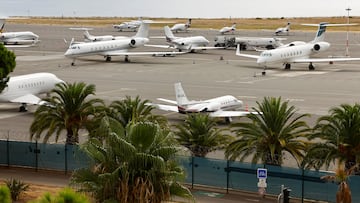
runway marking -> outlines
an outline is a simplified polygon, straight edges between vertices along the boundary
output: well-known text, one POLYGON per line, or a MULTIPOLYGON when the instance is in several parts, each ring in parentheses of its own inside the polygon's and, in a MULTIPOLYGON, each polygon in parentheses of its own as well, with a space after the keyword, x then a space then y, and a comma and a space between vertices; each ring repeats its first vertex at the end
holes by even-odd
POLYGON ((101 95, 113 93, 127 91, 136 91, 136 89, 132 88, 118 88, 120 89, 106 91, 95 94, 97 95, 101 95))
POLYGON ((236 96, 239 98, 244 98, 251 99, 255 99, 258 97, 254 96, 249 96, 243 95, 245 96, 236 96))
POLYGON ((286 98, 287 101, 292 102, 304 102, 305 100, 306 99, 296 98, 286 98))

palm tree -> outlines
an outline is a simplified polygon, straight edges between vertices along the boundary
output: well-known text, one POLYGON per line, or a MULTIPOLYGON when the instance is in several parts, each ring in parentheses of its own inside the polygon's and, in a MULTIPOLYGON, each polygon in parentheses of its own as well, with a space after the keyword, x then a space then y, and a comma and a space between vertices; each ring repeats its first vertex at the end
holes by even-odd
POLYGON ((80 186, 81 190, 91 193, 97 201, 102 202, 108 201, 121 202, 159 202, 169 199, 171 195, 177 195, 185 197, 192 198, 190 191, 178 182, 178 178, 183 175, 183 171, 173 159, 178 150, 173 144, 169 144, 168 139, 172 138, 170 132, 161 128, 158 124, 146 121, 144 122, 130 123, 125 128, 120 124, 115 124, 112 122, 108 122, 111 117, 104 117, 101 128, 103 129, 110 128, 108 137, 106 135, 104 141, 95 138, 91 138, 88 142, 83 145, 84 151, 92 158, 94 165, 89 168, 76 170, 73 174, 72 178, 72 182, 80 186))
POLYGON ((164 117, 160 116, 156 116, 151 113, 151 112, 154 108, 154 107, 150 105, 146 105, 151 102, 148 100, 144 100, 142 101, 138 95, 134 99, 129 96, 125 96, 127 97, 123 100, 119 101, 113 101, 109 106, 111 113, 112 116, 121 122, 123 126, 127 126, 128 123, 133 122, 143 121, 145 120, 156 121, 160 123, 165 123, 166 119, 164 117))
POLYGON ((178 129, 175 133, 176 137, 175 138, 181 145, 189 149, 193 156, 201 157, 205 157, 208 153, 216 150, 224 148, 225 145, 229 143, 230 136, 223 134, 224 129, 216 128, 217 124, 216 121, 207 114, 198 113, 200 114, 188 114, 186 119, 184 123, 174 126, 178 129))
POLYGON ((71 84, 63 83, 57 84, 55 89, 50 92, 54 95, 44 100, 48 104, 44 105, 41 105, 36 111, 34 115, 34 119, 30 127, 31 139, 35 138, 39 139, 42 133, 46 132, 44 138, 44 142, 47 142, 50 137, 55 133, 55 140, 58 141, 59 137, 64 130, 66 131, 66 144, 75 144, 79 142, 79 130, 84 127, 89 120, 98 112, 103 109, 103 102, 99 99, 88 99, 89 96, 95 94, 95 85, 86 85, 84 82, 71 84))
POLYGON ((238 139, 232 142, 226 149, 225 154, 228 159, 233 160, 240 158, 240 162, 252 154, 252 162, 256 163, 260 161, 262 164, 279 165, 283 164, 283 152, 285 151, 295 158, 298 164, 301 162, 306 145, 304 138, 310 130, 306 122, 301 120, 301 119, 310 115, 306 114, 302 114, 296 115, 295 107, 289 105, 288 101, 282 102, 280 97, 278 98, 265 97, 262 103, 257 102, 258 108, 252 108, 258 114, 248 114, 247 116, 250 120, 250 122, 246 122, 236 123, 232 125, 233 130, 237 135, 238 139))
POLYGON ((338 184, 338 190, 336 194, 336 202, 339 203, 351 203, 352 201, 351 191, 348 182, 349 177, 353 174, 356 169, 357 171, 357 165, 352 166, 350 169, 346 169, 344 165, 340 163, 338 163, 338 167, 334 175, 329 175, 321 177, 321 179, 328 181, 334 182, 334 183, 338 184))
POLYGON ((309 137, 312 139, 321 138, 322 142, 315 142, 310 145, 305 160, 306 167, 310 168, 313 167, 318 169, 324 165, 327 169, 330 164, 338 160, 340 164, 345 163, 345 169, 350 169, 354 164, 359 163, 360 157, 360 104, 356 104, 352 106, 348 104, 343 104, 338 107, 334 107, 329 110, 329 115, 323 116, 319 118, 314 128, 314 133, 309 137))

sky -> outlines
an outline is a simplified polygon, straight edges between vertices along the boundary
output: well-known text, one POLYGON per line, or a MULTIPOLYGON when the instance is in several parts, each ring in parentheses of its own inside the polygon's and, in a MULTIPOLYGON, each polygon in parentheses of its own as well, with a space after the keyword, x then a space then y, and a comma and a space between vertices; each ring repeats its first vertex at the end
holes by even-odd
POLYGON ((274 0, 270 1, 262 0, 250 0, 246 1, 234 0, 170 0, 95 0, 1 0, 0 16, 26 16, 87 17, 91 16, 112 17, 114 16, 119 17, 154 17, 185 18, 265 18, 295 17, 348 16, 346 9, 351 7, 350 16, 360 16, 360 0, 274 0))

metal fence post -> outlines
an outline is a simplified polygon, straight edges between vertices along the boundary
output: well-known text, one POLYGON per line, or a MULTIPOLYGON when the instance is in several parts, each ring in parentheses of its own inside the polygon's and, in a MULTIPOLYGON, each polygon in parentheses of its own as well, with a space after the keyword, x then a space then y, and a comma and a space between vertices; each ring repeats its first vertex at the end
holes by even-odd
POLYGON ((65 143, 65 155, 64 153, 65 159, 65 175, 67 175, 68 165, 68 163, 67 160, 68 162, 67 158, 67 154, 68 148, 67 147, 67 143, 65 143))
POLYGON ((192 190, 194 187, 194 157, 192 154, 191 159, 192 157, 191 161, 192 163, 191 162, 192 168, 192 181, 191 179, 192 185, 192 190))
POLYGON ((227 181, 226 192, 228 195, 229 191, 229 172, 230 174, 229 165, 229 160, 227 160, 227 171, 226 169, 227 177, 227 181))

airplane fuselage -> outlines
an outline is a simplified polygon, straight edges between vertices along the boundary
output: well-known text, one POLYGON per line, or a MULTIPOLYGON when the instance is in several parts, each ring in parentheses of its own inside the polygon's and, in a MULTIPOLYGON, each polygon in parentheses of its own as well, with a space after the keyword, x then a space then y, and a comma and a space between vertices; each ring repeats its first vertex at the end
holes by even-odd
POLYGON ((39 37, 39 36, 29 31, 25 31, 23 32, 8 32, 0 33, 0 42, 4 43, 5 44, 32 44, 37 42, 39 37))
POLYGON ((119 39, 106 41, 101 41, 79 44, 75 44, 70 46, 64 55, 67 57, 71 58, 75 58, 80 56, 95 55, 103 55, 105 56, 109 54, 116 51, 118 52, 122 51, 126 52, 128 49, 136 47, 141 46, 148 42, 148 38, 123 38, 119 39))
POLYGON ((263 65, 274 63, 291 63, 295 61, 293 60, 304 59, 308 59, 311 55, 327 50, 330 46, 330 44, 326 42, 320 42, 315 44, 309 43, 300 45, 281 48, 270 50, 264 51, 262 52, 257 60, 257 63, 263 65))
POLYGON ((209 42, 205 37, 201 36, 195 36, 193 37, 187 37, 175 39, 172 40, 168 43, 174 44, 177 49, 182 50, 187 50, 192 48, 190 47, 199 47, 206 46, 210 43, 209 42))
POLYGON ((239 108, 243 106, 243 102, 230 95, 226 95, 226 96, 217 97, 212 99, 201 101, 190 101, 190 102, 186 104, 178 105, 179 114, 180 113, 187 113, 208 112, 213 112, 221 110, 234 110, 239 108))
POLYGON ((48 73, 33 73, 35 74, 30 74, 18 76, 12 76, 7 84, 8 85, 0 94, 0 102, 7 102, 25 95, 36 95, 45 93, 49 92, 54 89, 56 84, 64 82, 58 78, 54 74, 48 73))

